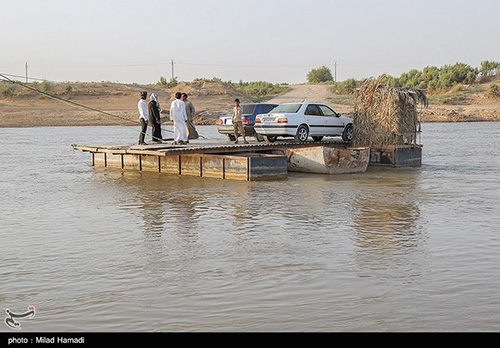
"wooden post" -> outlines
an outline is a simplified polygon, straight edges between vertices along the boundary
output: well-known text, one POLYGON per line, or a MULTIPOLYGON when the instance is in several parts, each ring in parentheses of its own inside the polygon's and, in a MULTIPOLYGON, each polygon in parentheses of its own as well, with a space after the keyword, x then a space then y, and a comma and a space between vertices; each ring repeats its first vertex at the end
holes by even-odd
POLYGON ((249 181, 250 181, 250 157, 247 157, 246 166, 246 180, 249 181))

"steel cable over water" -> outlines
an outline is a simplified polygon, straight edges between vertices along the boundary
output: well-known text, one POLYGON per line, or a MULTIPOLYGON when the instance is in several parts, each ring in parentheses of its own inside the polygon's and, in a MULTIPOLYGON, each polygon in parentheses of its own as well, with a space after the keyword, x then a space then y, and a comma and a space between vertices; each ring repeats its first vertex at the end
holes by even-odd
MULTIPOLYGON (((104 115, 125 121, 137 125, 137 123, 127 118, 112 114, 108 112, 104 111, 91 107, 62 98, 39 90, 24 83, 10 79, 7 75, 9 74, 0 73, 0 77, 2 78, 2 81, 10 83, 21 86, 37 93, 43 96, 56 101, 75 108, 85 111, 92 111, 104 115)), ((162 126, 162 130, 173 134, 173 131, 166 129, 165 130, 162 126)), ((164 140, 152 136, 153 140, 162 141, 164 140)), ((142 131, 134 130, 137 132, 142 133, 142 131)))

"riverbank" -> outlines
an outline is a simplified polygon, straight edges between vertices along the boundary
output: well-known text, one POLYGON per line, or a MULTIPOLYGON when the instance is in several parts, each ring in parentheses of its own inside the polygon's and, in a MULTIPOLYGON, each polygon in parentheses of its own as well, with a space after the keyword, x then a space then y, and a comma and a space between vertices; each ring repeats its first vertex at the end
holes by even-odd
MULTIPOLYGON (((53 100, 19 86, 3 94, 0 98, 0 127, 75 126, 91 126, 132 125, 137 124, 137 103, 140 91, 145 90, 158 94, 163 109, 162 118, 168 122, 168 110, 175 91, 187 92, 196 109, 194 123, 200 125, 214 125, 220 115, 226 114, 231 110, 234 98, 239 98, 243 103, 256 101, 224 83, 213 81, 200 81, 181 84, 169 89, 156 85, 142 86, 103 82, 99 83, 58 83, 36 84, 35 88, 44 89, 49 93, 70 101, 104 111, 110 115, 106 115, 53 100)), ((428 108, 422 110, 421 122, 459 122, 500 121, 500 99, 487 97, 477 86, 475 90, 464 90, 447 97, 431 98, 431 103, 428 108)), ((353 107, 349 101, 340 103, 336 95, 329 90, 327 85, 295 85, 290 87, 287 93, 272 98, 268 102, 277 103, 311 101, 325 103, 332 106, 339 112, 347 116, 352 115, 353 107)))

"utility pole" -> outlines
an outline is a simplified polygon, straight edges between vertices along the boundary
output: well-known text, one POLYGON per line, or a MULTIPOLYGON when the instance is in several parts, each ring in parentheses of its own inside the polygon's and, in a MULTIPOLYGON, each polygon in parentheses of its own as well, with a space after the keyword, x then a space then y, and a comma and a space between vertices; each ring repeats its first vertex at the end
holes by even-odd
POLYGON ((26 61, 25 63, 25 69, 26 83, 28 83, 28 65, 26 61))
POLYGON ((335 61, 334 68, 334 81, 337 82, 337 61, 335 61))
POLYGON ((171 71, 172 69, 171 74, 171 78, 173 81, 174 77, 174 60, 172 60, 171 63, 171 71))

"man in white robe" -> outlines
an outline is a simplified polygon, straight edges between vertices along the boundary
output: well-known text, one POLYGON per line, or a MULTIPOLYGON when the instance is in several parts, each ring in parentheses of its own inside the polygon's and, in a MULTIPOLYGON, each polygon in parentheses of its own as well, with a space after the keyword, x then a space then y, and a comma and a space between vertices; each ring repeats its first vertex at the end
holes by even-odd
POLYGON ((181 100, 181 93, 177 92, 175 96, 176 99, 171 103, 170 114, 170 120, 174 122, 174 144, 186 145, 188 139, 186 127, 187 118, 186 109, 185 103, 181 100))

